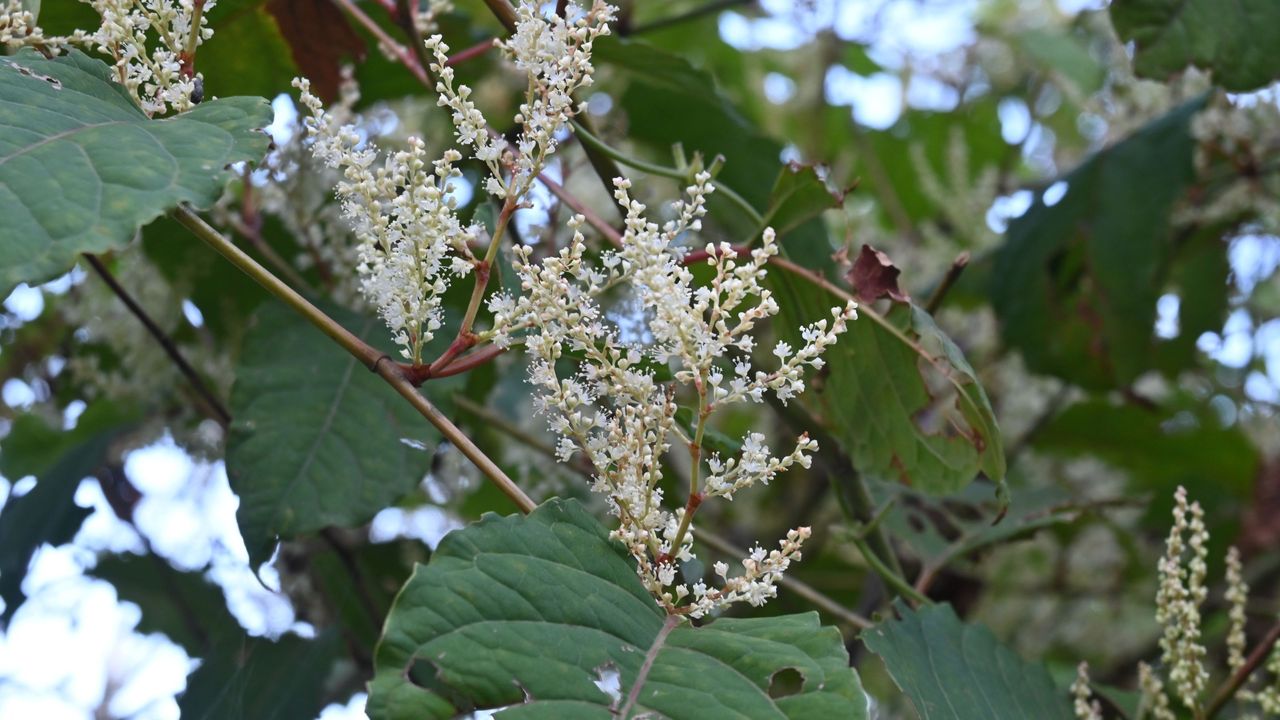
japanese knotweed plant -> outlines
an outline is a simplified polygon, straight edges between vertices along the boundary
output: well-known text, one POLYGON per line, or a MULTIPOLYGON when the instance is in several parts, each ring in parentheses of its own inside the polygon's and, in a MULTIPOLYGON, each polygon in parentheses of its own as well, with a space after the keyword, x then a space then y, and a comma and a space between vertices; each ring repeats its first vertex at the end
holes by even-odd
MULTIPOLYGON (((1175 720, 1180 707, 1197 718, 1211 717, 1233 698, 1243 711, 1242 717, 1252 717, 1255 710, 1262 717, 1280 716, 1280 650, 1272 648, 1269 654, 1247 659, 1246 610, 1249 588, 1244 579, 1240 553, 1234 546, 1228 549, 1225 560, 1226 588, 1222 597, 1228 608, 1228 626, 1225 643, 1227 680, 1223 690, 1206 698, 1210 669, 1206 664, 1208 651, 1203 641, 1204 627, 1202 609, 1209 593, 1206 585, 1209 535, 1204 523, 1204 512, 1198 502, 1189 502, 1185 488, 1180 487, 1175 491, 1173 517, 1163 556, 1159 560, 1155 619, 1161 628, 1160 661, 1156 668, 1146 663, 1138 663, 1140 700, 1138 719, 1175 720)), ((1081 720, 1102 720, 1102 704, 1090 698, 1087 665, 1081 662, 1073 688, 1075 716, 1081 720)), ((1264 651, 1274 643, 1273 638, 1259 647, 1264 651)))
POLYGON ((784 402, 805 390, 804 369, 823 367, 821 356, 857 314, 852 302, 802 330, 804 345, 796 349, 781 341, 772 349, 778 365, 769 371, 755 369, 752 359, 757 324, 780 310, 764 283, 767 261, 778 252, 774 230, 766 228, 757 247, 742 255, 726 243, 694 247, 713 187, 709 171, 694 172, 684 198, 672 204, 673 219, 661 226, 647 218, 645 205, 632 198, 630 180, 615 178, 615 199, 627 212, 619 242, 591 259, 581 214, 567 223, 572 236, 567 245, 538 262, 530 245, 513 249, 521 292, 488 296, 493 326, 480 332, 474 326, 506 226, 527 197, 579 110, 572 93, 592 83, 591 44, 608 31, 615 9, 598 0, 589 8, 555 16, 528 2, 518 7, 515 33, 497 45, 527 78, 526 95, 513 122, 520 128, 514 143, 499 135, 471 99, 472 89, 456 82, 441 36, 427 38, 440 104, 451 112, 457 143, 489 169, 483 187, 502 207, 491 239, 481 225, 462 223, 449 187, 463 153, 454 147, 433 158, 422 138, 409 137, 406 149, 384 154, 350 123, 342 124, 321 104, 304 78, 294 81, 311 116, 306 123, 314 156, 344 174, 336 190, 359 247, 358 273, 364 298, 383 318, 404 358, 429 375, 467 348, 487 341, 502 349, 521 344, 532 358, 529 381, 551 429, 561 438, 555 452, 564 463, 583 452, 592 469, 592 490, 604 494, 619 525, 612 535, 627 546, 645 586, 669 613, 700 617, 734 602, 765 603, 811 533, 807 526, 791 530, 774 551, 755 547, 735 575, 724 562, 713 565, 720 586, 678 581, 678 563, 693 559, 693 518, 705 498, 727 499, 798 464, 807 467, 818 443, 802 434, 784 454, 774 455, 761 433, 747 433, 736 456, 704 452, 704 436, 714 412, 737 402, 762 402, 767 392, 784 402), (427 366, 422 348, 445 323, 440 299, 453 280, 475 274, 475 290, 450 351, 427 366), (686 503, 673 511, 663 504, 664 455, 677 444, 688 449, 691 473, 686 503), (644 332, 630 338, 606 315, 607 296, 629 292, 643 314, 644 332), (698 285, 689 266, 695 248, 714 271, 710 283, 698 285), (690 429, 675 419, 687 397, 695 421, 690 429))

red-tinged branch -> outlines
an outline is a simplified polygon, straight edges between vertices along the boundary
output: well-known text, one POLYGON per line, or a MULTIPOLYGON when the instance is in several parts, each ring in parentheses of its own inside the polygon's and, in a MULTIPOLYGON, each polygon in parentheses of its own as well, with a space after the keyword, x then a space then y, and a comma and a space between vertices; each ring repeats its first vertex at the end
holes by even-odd
POLYGON ((1238 692, 1248 680, 1251 674, 1264 663, 1280 640, 1280 621, 1271 627, 1263 638, 1254 648, 1246 659, 1243 665, 1239 668, 1228 678, 1214 695, 1203 716, 1207 720, 1211 720, 1238 692))
MULTIPOLYGON (((363 27, 375 37, 379 43, 387 49, 425 86, 429 88, 434 88, 426 68, 418 60, 414 53, 402 45, 391 36, 351 0, 333 0, 338 4, 363 27)), ((390 8, 394 12, 394 2, 390 8)))
POLYGON ((201 29, 201 21, 204 7, 206 0, 194 0, 192 9, 191 26, 185 47, 179 55, 180 72, 183 77, 189 78, 194 76, 194 60, 200 37, 201 29))
POLYGON ((622 241, 622 234, 563 187, 543 173, 538 176, 539 181, 568 207, 578 214, 583 216, 587 223, 599 232, 615 247, 621 247, 622 241))
POLYGON ((682 622, 679 615, 668 615, 647 653, 640 669, 629 691, 625 704, 618 711, 616 716, 620 718, 629 718, 630 714, 637 703, 658 656, 671 632, 682 622))
POLYGON ((490 39, 476 44, 449 56, 446 62, 446 66, 457 66, 469 61, 483 56, 494 47, 495 40, 490 39))

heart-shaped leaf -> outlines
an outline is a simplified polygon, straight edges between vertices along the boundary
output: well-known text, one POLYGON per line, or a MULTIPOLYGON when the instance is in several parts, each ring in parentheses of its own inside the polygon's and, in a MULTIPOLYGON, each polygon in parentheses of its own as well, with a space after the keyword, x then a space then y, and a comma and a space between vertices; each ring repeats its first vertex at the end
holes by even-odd
POLYGON ((450 718, 475 710, 509 707, 499 717, 629 719, 645 715, 676 720, 713 717, 766 718, 866 718, 867 701, 837 630, 820 626, 816 613, 753 619, 720 619, 698 628, 664 614, 642 586, 624 549, 575 501, 552 500, 525 517, 488 515, 476 524, 446 536, 426 566, 419 565, 392 607, 375 659, 375 675, 367 711, 372 720, 450 718))
MULTIPOLYGON (((354 526, 368 521, 380 510, 408 494, 426 476, 437 434, 391 387, 282 304, 268 304, 259 311, 242 352, 231 397, 232 424, 227 447, 227 475, 242 500, 237 516, 252 563, 260 563, 269 556, 277 537, 290 537, 332 526, 354 526)), ((382 323, 330 307, 328 313, 364 339, 384 336, 382 323)))
POLYGON ((910 699, 922 720, 954 720, 958 718, 1036 718, 1040 720, 1070 720, 1071 714, 1066 693, 1058 691, 1045 667, 1024 661, 1016 653, 999 643, 986 627, 962 623, 949 605, 935 605, 912 611, 899 604, 900 620, 884 622, 863 634, 862 639, 870 650, 880 656, 893 679, 910 699))
POLYGON ((259 160, 267 149, 268 137, 257 130, 272 122, 271 108, 262 98, 238 97, 210 101, 177 116, 152 121, 137 107, 124 89, 112 82, 109 66, 78 51, 51 60, 30 49, 12 56, 0 58, 0 218, 0 295, 20 282, 43 282, 67 270, 80 252, 98 252, 120 247, 132 240, 138 228, 182 202, 203 208, 217 199, 230 175, 224 170, 230 162, 259 160))

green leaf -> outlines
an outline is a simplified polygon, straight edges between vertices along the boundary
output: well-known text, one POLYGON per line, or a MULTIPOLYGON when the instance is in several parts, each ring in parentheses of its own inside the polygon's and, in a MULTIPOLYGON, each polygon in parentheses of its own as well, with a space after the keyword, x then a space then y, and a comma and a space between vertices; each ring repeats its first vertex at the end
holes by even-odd
MULTIPOLYGON (((237 517, 253 564, 267 559, 277 537, 291 537, 333 525, 350 526, 364 523, 380 510, 412 491, 429 470, 431 454, 423 449, 434 444, 438 436, 407 403, 378 377, 287 307, 273 302, 260 309, 246 338, 230 400, 233 421, 228 438, 227 468, 232 487, 242 498, 237 517)), ((365 340, 386 335, 383 323, 331 307, 326 312, 365 340)))
POLYGON ((1194 178, 1189 121, 1203 105, 1202 99, 1185 104, 1117 144, 1092 157, 1063 179, 1068 187, 1064 196, 1051 207, 1039 197, 1029 211, 1010 225, 1007 240, 996 258, 991 287, 992 301, 1001 320, 1004 340, 1021 352, 1030 370, 1058 376, 1092 389, 1104 389, 1129 383, 1150 366, 1157 298, 1164 288, 1172 245, 1170 238, 1170 212, 1194 178))
POLYGON ((31 49, 0 59, 0 218, 0 294, 21 282, 43 282, 69 269, 78 253, 103 251, 124 246, 141 227, 183 201, 202 208, 217 199, 227 179, 226 164, 259 159, 266 151, 269 137, 257 130, 271 122, 271 109, 264 99, 243 97, 209 101, 188 112, 162 120, 149 120, 133 103, 122 87, 111 83, 108 66, 77 51, 49 60, 31 49))
POLYGON ((1134 67, 1138 74, 1163 79, 1192 65, 1212 71, 1214 80, 1225 89, 1240 92, 1256 89, 1280 77, 1280 5, 1272 0, 1131 0, 1114 0, 1109 7, 1112 21, 1120 37, 1135 44, 1134 67))
POLYGON ((765 215, 766 224, 773 227, 781 237, 829 209, 842 207, 846 191, 831 188, 828 181, 826 168, 792 162, 784 166, 778 175, 770 195, 769 208, 765 215))
POLYGON ((901 619, 882 623, 864 633, 862 638, 868 649, 881 657, 894 681, 910 699, 922 720, 953 720, 960 718, 1067 720, 1072 718, 1066 693, 1058 691, 1044 666, 1023 661, 1016 653, 999 643, 988 628, 961 622, 950 605, 932 605, 913 611, 900 604, 896 607, 901 619))
POLYGON ((750 619, 720 619, 698 628, 683 623, 664 627, 665 616, 642 586, 624 549, 608 539, 608 532, 575 501, 552 500, 525 517, 486 515, 479 523, 445 537, 428 565, 418 567, 394 604, 379 645, 367 713, 375 720, 450 718, 473 710, 516 706, 501 713, 504 718, 616 718, 648 660, 653 658, 627 717, 648 713, 675 720, 711 717, 778 718, 866 718, 867 701, 836 629, 820 627, 816 614, 750 619), (771 682, 802 676, 802 688, 784 697, 770 697, 771 682), (616 672, 621 690, 613 699, 595 683, 616 672))
POLYGON ((81 480, 95 472, 105 459, 111 442, 127 428, 127 422, 115 406, 95 405, 86 410, 75 430, 58 433, 33 416, 20 416, 0 446, 0 472, 14 482, 27 475, 37 475, 36 487, 21 497, 10 497, 0 509, 0 596, 5 602, 4 617, 10 617, 22 600, 21 584, 32 555, 42 544, 61 545, 73 538, 89 511, 75 504, 74 496, 81 480))
POLYGON ((1132 405, 1112 405, 1100 399, 1074 404, 1051 421, 1036 436, 1035 445, 1040 451, 1069 456, 1091 455, 1129 472, 1140 489, 1151 492, 1162 501, 1171 496, 1178 485, 1184 485, 1209 507, 1228 498, 1244 499, 1250 495, 1260 462, 1258 451, 1238 426, 1222 428, 1213 417, 1199 417, 1185 410, 1153 411, 1132 405))
POLYGON ((216 97, 226 93, 258 95, 270 98, 281 92, 289 92, 292 78, 301 74, 291 56, 290 49, 275 19, 268 11, 268 3, 263 0, 233 0, 219 3, 209 13, 210 26, 214 29, 214 37, 200 46, 196 59, 196 67, 204 78, 206 97, 216 97))
MULTIPOLYGON (((956 344, 939 329, 925 310, 897 303, 885 318, 898 332, 893 333, 865 315, 849 323, 847 332, 823 355, 828 366, 802 399, 817 404, 859 472, 884 480, 896 480, 930 494, 947 494, 963 488, 981 471, 998 483, 1005 477, 1005 464, 1002 443, 992 407, 973 370, 956 344)), ((830 316, 828 308, 843 305, 837 297, 804 281, 776 271, 768 277, 781 309, 777 327, 794 347, 801 342, 799 327, 830 316)))
POLYGON ((344 649, 337 629, 329 629, 312 641, 288 634, 277 641, 244 636, 227 643, 211 656, 188 678, 187 688, 178 701, 182 718, 196 720, 292 720, 317 717, 327 700, 325 684, 335 663, 344 649))

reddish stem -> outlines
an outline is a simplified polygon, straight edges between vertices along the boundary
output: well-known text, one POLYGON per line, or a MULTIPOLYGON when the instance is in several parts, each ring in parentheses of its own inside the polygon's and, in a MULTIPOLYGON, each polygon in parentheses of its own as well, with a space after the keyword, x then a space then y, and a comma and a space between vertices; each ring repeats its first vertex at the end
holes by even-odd
MULTIPOLYGON (((689 494, 685 510, 685 518, 691 522, 693 516, 700 506, 705 497, 703 493, 698 492, 689 494)), ((659 565, 672 563, 675 558, 668 552, 662 552, 655 560, 655 564, 659 565)))
POLYGON ((474 59, 481 57, 494 47, 495 40, 491 39, 476 44, 449 56, 446 62, 446 66, 456 66, 474 59))
POLYGON ((416 387, 420 386, 428 380, 448 377, 466 372, 491 361, 498 356, 506 352, 506 348, 490 345, 457 358, 436 370, 431 369, 435 365, 397 363, 401 375, 416 387))

